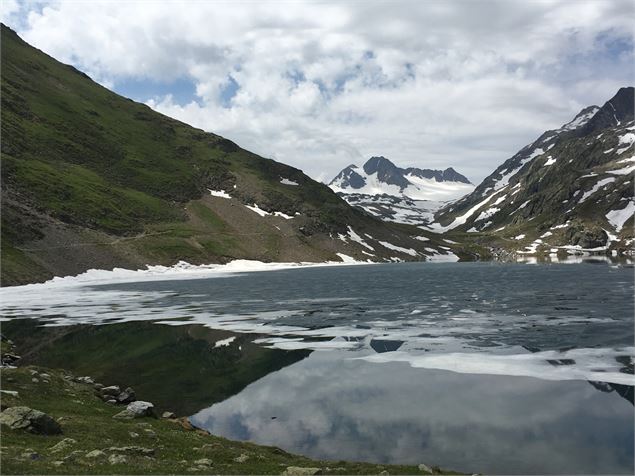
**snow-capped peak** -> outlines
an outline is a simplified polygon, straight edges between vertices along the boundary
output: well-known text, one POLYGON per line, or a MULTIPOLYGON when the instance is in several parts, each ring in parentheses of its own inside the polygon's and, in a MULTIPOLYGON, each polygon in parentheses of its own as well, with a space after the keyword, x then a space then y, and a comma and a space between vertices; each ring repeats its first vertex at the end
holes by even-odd
POLYGON ((560 128, 559 131, 567 131, 576 129, 584 125, 601 109, 597 106, 589 106, 576 115, 574 119, 560 128))
POLYGON ((451 168, 444 170, 420 169, 412 167, 404 169, 397 166, 389 160, 382 156, 371 157, 361 169, 354 165, 350 165, 344 169, 333 179, 329 185, 333 190, 339 193, 353 193, 371 195, 390 195, 398 197, 404 196, 416 200, 425 200, 446 201, 458 198, 472 191, 474 187, 467 178, 451 168))

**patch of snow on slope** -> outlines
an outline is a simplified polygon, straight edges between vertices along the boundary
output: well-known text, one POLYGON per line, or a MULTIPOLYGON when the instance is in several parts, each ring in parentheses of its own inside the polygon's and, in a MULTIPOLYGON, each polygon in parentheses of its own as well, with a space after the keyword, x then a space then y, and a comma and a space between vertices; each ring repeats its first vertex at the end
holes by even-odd
POLYGON ((513 214, 519 211, 524 208, 529 204, 531 200, 527 200, 522 204, 521 204, 517 209, 510 213, 513 214))
POLYGON ((411 249, 400 247, 384 241, 378 241, 380 244, 386 248, 408 254, 412 256, 417 256, 417 252, 413 249, 411 249))
POLYGON ((214 348, 218 348, 224 346, 229 346, 236 338, 237 337, 233 336, 222 340, 216 341, 214 345, 214 348))
POLYGON ((473 191, 475 187, 471 184, 467 184, 459 182, 438 182, 434 179, 423 178, 408 174, 404 176, 412 185, 405 188, 402 194, 416 200, 429 200, 442 201, 455 200, 464 196, 473 191))
POLYGON ((354 258, 342 253, 336 253, 337 256, 340 257, 341 261, 344 263, 358 263, 358 261, 354 259, 354 258))
POLYGON ((525 246, 525 250, 523 251, 518 251, 519 254, 535 254, 537 250, 537 247, 543 244, 543 240, 539 239, 537 239, 529 245, 525 246))
POLYGON ((232 198, 231 197, 228 193, 222 190, 216 191, 209 189, 208 189, 211 195, 217 197, 228 199, 232 198))
POLYGON ((480 221, 488 218, 492 216, 497 213, 500 209, 496 207, 490 207, 484 211, 479 214, 479 216, 473 221, 480 221))
POLYGON ((583 115, 577 117, 573 120, 560 128, 559 131, 564 131, 577 129, 585 124, 596 114, 599 109, 597 106, 587 113, 583 115))
POLYGON ((257 204, 252 205, 254 206, 245 205, 245 207, 251 210, 256 213, 262 217, 269 215, 271 214, 259 208, 257 204))
POLYGON ((616 175, 627 175, 634 171, 635 171, 635 165, 631 166, 629 166, 624 168, 610 171, 606 172, 608 173, 616 175))
POLYGON ((557 225, 551 227, 550 230, 566 228, 570 225, 570 221, 567 221, 567 222, 563 224, 557 225))
POLYGON ((290 216, 282 212, 277 211, 275 212, 268 212, 264 210, 263 210, 256 204, 252 205, 254 206, 245 205, 245 207, 256 213, 262 217, 273 215, 274 216, 283 218, 288 220, 294 218, 293 216, 290 216))
POLYGON ((426 261, 431 262, 455 262, 459 261, 459 257, 453 253, 449 252, 445 254, 434 254, 431 256, 427 257, 426 261))
POLYGON ((519 165, 515 168, 508 171, 506 169, 505 173, 501 172, 501 179, 497 180, 495 186, 494 184, 494 189, 497 190, 501 189, 509 183, 509 179, 517 173, 524 165, 545 152, 542 148, 536 148, 530 155, 520 161, 519 165))
POLYGON ((611 223, 617 232, 620 232, 623 227, 625 222, 635 213, 635 202, 631 200, 627 204, 625 208, 617 210, 612 210, 608 212, 606 216, 607 220, 611 223))
POLYGON ((293 186, 297 186, 299 185, 297 182, 290 180, 286 178, 282 178, 280 181, 281 184, 293 186))
POLYGON ((504 189, 507 185, 505 186, 491 195, 487 197, 483 200, 471 208, 464 214, 460 216, 455 218, 449 225, 443 226, 438 223, 434 223, 429 227, 432 231, 439 232, 444 232, 450 230, 466 223, 467 220, 478 210, 489 202, 493 198, 504 189))
POLYGON ((544 166, 550 166, 556 163, 557 159, 554 159, 552 156, 548 156, 548 160, 545 162, 544 166))
POLYGON ((356 233, 354 231, 349 225, 348 227, 348 235, 352 241, 356 242, 368 249, 374 252, 374 248, 368 244, 356 233))
MULTIPOLYGON (((625 147, 619 150, 625 150, 631 146, 635 143, 635 133, 629 132, 619 137, 618 140, 619 140, 618 145, 626 144, 625 145, 625 147)), ((618 150, 617 154, 621 153, 618 150)))
POLYGON ((598 181, 592 188, 583 194, 578 203, 582 203, 601 188, 611 183, 615 182, 616 179, 614 177, 610 177, 598 181))

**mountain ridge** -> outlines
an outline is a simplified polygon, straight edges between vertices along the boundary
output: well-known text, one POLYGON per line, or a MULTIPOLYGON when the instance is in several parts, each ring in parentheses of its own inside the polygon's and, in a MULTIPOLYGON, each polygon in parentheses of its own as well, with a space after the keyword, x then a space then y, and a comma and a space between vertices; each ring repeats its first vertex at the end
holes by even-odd
POLYGON ((558 129, 547 131, 500 165, 468 195, 438 211, 435 216, 435 222, 430 228, 438 232, 464 233, 466 238, 513 250, 521 254, 598 251, 608 251, 628 254, 633 240, 632 211, 635 207, 633 200, 634 167, 633 145, 635 141, 634 101, 633 86, 621 89, 601 107, 591 106, 584 108, 568 123, 558 129))
POLYGON ((405 224, 420 225, 429 223, 438 209, 449 202, 462 196, 473 190, 473 183, 450 166, 444 170, 422 169, 413 167, 401 168, 383 156, 372 156, 361 168, 354 164, 346 166, 328 185, 350 204, 368 213, 385 221, 405 224))
MULTIPOLYGON (((444 170, 424 169, 413 167, 401 168, 383 156, 371 156, 364 164, 361 169, 367 176, 376 175, 378 181, 390 185, 394 185, 400 188, 400 191, 414 184, 408 180, 407 176, 411 176, 426 179, 430 179, 436 182, 455 182, 467 184, 472 184, 466 177, 459 173, 454 168, 449 167, 444 170)), ((357 189, 363 188, 367 181, 367 178, 361 175, 359 171, 360 167, 355 164, 351 164, 343 169, 329 182, 329 186, 335 187, 340 191, 344 192, 348 191, 352 192, 357 189)))

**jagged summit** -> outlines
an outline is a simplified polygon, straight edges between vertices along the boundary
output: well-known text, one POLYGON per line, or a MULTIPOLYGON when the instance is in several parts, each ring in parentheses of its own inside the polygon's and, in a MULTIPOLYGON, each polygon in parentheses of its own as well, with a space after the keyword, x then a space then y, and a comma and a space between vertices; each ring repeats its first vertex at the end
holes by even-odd
POLYGON ((587 135, 593 132, 610 127, 616 127, 633 120, 634 116, 633 114, 635 101, 635 87, 624 87, 619 89, 617 93, 599 109, 579 131, 579 136, 587 135))
POLYGON ((347 166, 328 185, 350 204, 384 220, 412 224, 422 224, 429 223, 434 213, 442 206, 472 191, 474 187, 467 178, 451 167, 444 170, 422 169, 412 167, 400 168, 384 156, 373 156, 361 168, 354 165, 347 166))
POLYGON ((410 199, 423 200, 448 200, 459 197, 472 189, 472 185, 468 179, 451 167, 444 170, 423 169, 412 167, 400 168, 384 156, 373 156, 360 168, 354 165, 350 165, 341 171, 329 184, 336 192, 345 193, 361 193, 371 195, 380 195, 405 196, 410 199))

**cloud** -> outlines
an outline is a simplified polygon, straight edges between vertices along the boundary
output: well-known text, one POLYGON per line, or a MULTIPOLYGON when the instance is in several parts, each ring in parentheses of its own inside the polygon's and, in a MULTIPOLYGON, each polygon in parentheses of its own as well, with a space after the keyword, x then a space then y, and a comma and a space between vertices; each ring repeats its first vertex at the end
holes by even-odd
POLYGON ((297 166, 317 179, 327 179, 351 162, 362 163, 369 155, 384 155, 401 165, 439 168, 453 166, 476 182, 546 129, 560 126, 586 105, 605 102, 622 86, 633 82, 633 20, 635 7, 631 1, 551 1, 529 2, 455 0, 451 2, 355 2, 327 3, 306 1, 268 2, 64 2, 10 5, 7 20, 29 42, 57 58, 81 68, 97 80, 115 88, 129 80, 180 84, 191 81, 196 96, 176 101, 175 96, 136 97, 161 112, 229 138, 254 152, 297 166))

